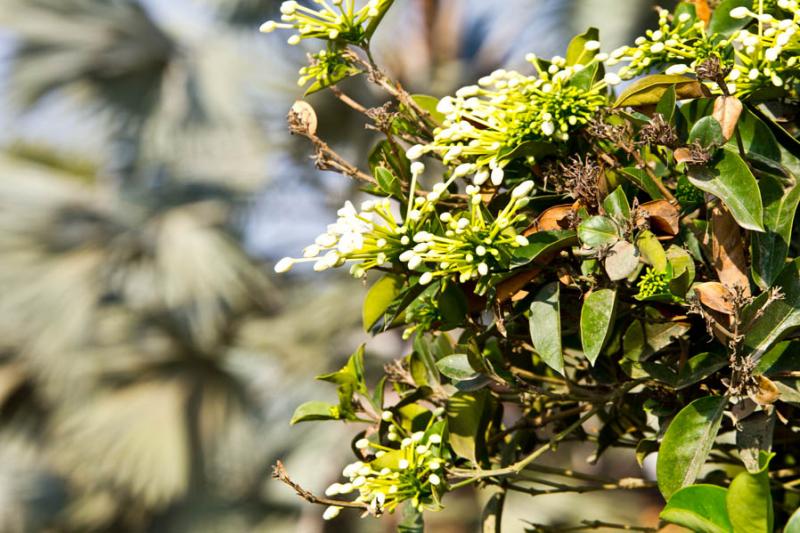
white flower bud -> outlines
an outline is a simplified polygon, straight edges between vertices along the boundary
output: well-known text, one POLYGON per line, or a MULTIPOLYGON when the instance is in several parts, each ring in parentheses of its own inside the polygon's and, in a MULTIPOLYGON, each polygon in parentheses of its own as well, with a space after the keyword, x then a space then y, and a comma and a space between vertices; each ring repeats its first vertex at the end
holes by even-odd
POLYGON ((425 172, 425 166, 422 162, 416 161, 414 161, 410 166, 411 173, 414 175, 418 176, 425 172))
POLYGON ((601 45, 600 41, 594 40, 588 40, 584 45, 584 49, 588 51, 595 51, 599 49, 601 45))
POLYGON ((433 274, 430 272, 427 272, 423 273, 418 282, 422 285, 428 285, 433 279, 433 274))
POLYGON ((504 169, 497 167, 492 170, 491 175, 491 181, 493 185, 498 186, 503 183, 504 175, 504 169))
POLYGON ((485 276, 488 275, 488 265, 485 263, 480 263, 478 266, 478 271, 481 276, 485 276))
POLYGON ((514 188, 511 195, 514 200, 519 198, 526 197, 530 194, 534 187, 534 182, 531 180, 526 180, 514 188))
POLYGON ((442 440, 441 435, 437 434, 432 434, 429 438, 429 442, 433 444, 440 444, 442 440))
POLYGON ((276 273, 285 273, 289 271, 294 265, 296 261, 292 258, 288 257, 284 257, 275 265, 274 269, 276 273))
POLYGON ((326 508, 323 514, 323 519, 327 521, 327 520, 331 520, 337 517, 340 513, 342 507, 336 506, 330 506, 326 508))
POLYGON ((359 439, 355 444, 355 447, 362 450, 368 448, 370 444, 369 440, 365 438, 361 438, 363 439, 359 439))
POLYGON ((299 44, 302 38, 298 35, 293 35, 286 40, 288 44, 293 46, 299 44))
POLYGON ((441 464, 439 461, 433 460, 435 461, 431 461, 428 465, 431 470, 438 470, 440 467, 441 469, 441 464))
POLYGON ((609 85, 613 86, 618 84, 622 81, 618 74, 612 73, 607 73, 604 77, 604 81, 609 85))
POLYGON ((470 172, 474 170, 474 166, 469 163, 464 163, 459 165, 455 168, 453 172, 453 176, 457 177, 461 177, 466 175, 470 173, 470 172))
POLYGON ((555 131, 555 126, 552 122, 548 121, 542 123, 541 128, 542 133, 547 136, 552 136, 555 131))
POLYGON ((405 459, 401 459, 398 464, 399 469, 404 470, 408 468, 409 466, 409 462, 405 459))
POLYGON ((420 158, 424 154, 425 148, 423 145, 417 144, 409 148, 406 152, 406 157, 410 160, 415 160, 420 158))
POLYGON ((736 19, 743 19, 749 16, 753 16, 754 15, 747 7, 743 6, 732 8, 729 14, 730 17, 736 19))
POLYGON ((441 481, 440 477, 436 474, 431 474, 428 479, 431 484, 431 485, 438 486, 441 482, 441 481))
POLYGON ((529 241, 525 236, 521 235, 516 235, 515 240, 516 244, 522 247, 529 245, 529 241))
POLYGON ((260 26, 259 31, 263 33, 270 33, 274 31, 277 27, 277 23, 271 20, 264 23, 260 26))
POLYGON ((422 262, 422 258, 418 255, 414 255, 409 259, 408 263, 408 267, 410 270, 414 270, 418 268, 420 266, 422 262))
POLYGON ((280 10, 283 15, 293 15, 296 10, 298 6, 298 2, 291 0, 287 0, 282 3, 280 10))
POLYGON ((387 421, 387 422, 393 420, 393 414, 392 412, 388 410, 384 410, 381 414, 381 416, 382 420, 387 421))
POLYGON ((669 75, 681 75, 687 73, 689 70, 689 66, 684 64, 676 64, 671 66, 666 69, 665 73, 669 75))
POLYGON ((342 486, 340 483, 332 483, 325 491, 325 495, 328 496, 334 496, 340 494, 340 493, 342 486))

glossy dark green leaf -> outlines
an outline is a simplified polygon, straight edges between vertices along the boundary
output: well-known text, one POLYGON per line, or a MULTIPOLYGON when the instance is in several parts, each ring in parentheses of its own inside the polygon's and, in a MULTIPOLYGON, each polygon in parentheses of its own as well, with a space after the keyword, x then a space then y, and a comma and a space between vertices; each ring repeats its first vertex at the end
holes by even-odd
POLYGON ((768 467, 771 456, 765 452, 761 452, 761 462, 762 468, 756 473, 742 472, 735 477, 728 490, 726 501, 728 512, 733 529, 737 533, 755 533, 772 532, 774 519, 768 467))
POLYGON ((593 365, 608 339, 613 325, 616 306, 616 291, 612 289, 601 289, 593 292, 586 297, 581 312, 580 325, 581 341, 585 355, 593 365))
POLYGON ((550 231, 541 231, 533 234, 528 237, 528 245, 515 249, 512 261, 512 267, 519 267, 530 263, 544 256, 549 253, 573 246, 577 241, 576 232, 569 230, 554 230, 550 231))
POLYGON ((800 533, 800 508, 798 508, 792 515, 788 521, 784 529, 784 533, 800 533))
POLYGON ((726 503, 727 489, 714 485, 698 484, 685 487, 674 493, 661 513, 660 518, 666 521, 686 528, 691 531, 698 533, 733 533, 733 528, 729 520, 726 503))
POLYGON ((752 20, 748 17, 741 19, 737 19, 730 17, 730 12, 733 8, 743 6, 749 8, 753 7, 752 0, 724 0, 715 8, 707 30, 709 35, 720 34, 718 35, 728 37, 736 31, 746 26, 752 20))
POLYGON ((614 191, 607 196, 603 201, 603 207, 606 212, 606 214, 619 221, 629 221, 631 214, 630 205, 622 187, 617 187, 614 191))
POLYGON ((476 371, 470 364, 467 354, 452 354, 441 359, 436 362, 436 366, 443 375, 454 380, 459 381, 470 379, 476 377, 476 371))
POLYGON ((418 510, 413 506, 411 501, 404 503, 400 521, 397 525, 397 533, 424 533, 424 520, 423 513, 418 510))
POLYGON ((667 500, 678 490, 692 484, 700 473, 718 433, 724 410, 728 401, 726 397, 716 396, 709 396, 695 400, 681 410, 670 423, 662 441, 659 451, 656 470, 659 489, 667 500))
POLYGON ((590 50, 586 48, 586 43, 593 41, 599 41, 599 32, 597 28, 589 28, 585 33, 575 36, 571 41, 568 46, 566 54, 566 64, 570 66, 576 64, 585 65, 592 61, 597 54, 599 50, 597 49, 590 50))
POLYGON ((664 198, 663 194, 653 178, 649 175, 644 170, 633 167, 625 167, 619 171, 638 187, 645 191, 653 200, 663 199, 664 198))
POLYGON ((410 96, 419 107, 430 114, 431 119, 435 122, 441 124, 447 118, 441 113, 437 109, 439 101, 436 97, 422 94, 415 94, 410 96))
POLYGON ((763 209, 760 192, 755 178, 747 165, 735 151, 727 147, 719 151, 719 155, 712 164, 705 166, 692 166, 689 171, 689 179, 691 183, 700 189, 716 196, 727 206, 735 220, 741 227, 756 231, 763 231, 763 209))
POLYGON ((400 296, 403 285, 403 281, 401 277, 392 275, 385 275, 376 282, 369 290, 366 296, 362 309, 362 322, 365 331, 369 331, 376 322, 382 318, 396 298, 400 296))
POLYGON ((800 259, 796 259, 787 265, 775 281, 774 286, 780 287, 784 295, 782 299, 771 304, 763 311, 763 315, 755 321, 745 337, 745 345, 754 360, 758 361, 772 346, 786 335, 800 328, 800 259))
POLYGON ((465 392, 457 392, 448 399, 446 410, 449 434, 449 442, 456 454, 477 464, 478 458, 482 453, 480 448, 485 447, 483 429, 487 423, 491 399, 489 392, 485 388, 477 391, 465 392))
POLYGON ((706 352, 690 357, 686 362, 679 370, 675 384, 675 389, 681 389, 699 382, 719 370, 728 366, 729 362, 727 355, 716 353, 706 352))
POLYGON ((614 104, 614 108, 626 106, 634 107, 648 105, 657 105, 670 87, 674 88, 677 98, 681 99, 692 98, 698 98, 707 94, 707 90, 696 80, 683 76, 677 75, 655 74, 643 78, 633 83, 622 93, 614 104))
POLYGON ((310 401, 299 406, 295 411, 290 422, 292 425, 303 422, 327 420, 336 420, 340 418, 338 407, 329 403, 317 401, 310 401))
POLYGON ((766 174, 761 176, 759 183, 764 211, 764 221, 765 233, 754 233, 751 240, 751 253, 752 257, 751 270, 754 281, 764 290, 770 287, 785 266, 785 261, 789 251, 789 244, 797 209, 800 202, 800 187, 795 176, 787 178, 766 174))
POLYGON ((668 261, 666 253, 657 237, 650 230, 645 230, 639 234, 636 244, 643 259, 649 264, 658 272, 662 272, 666 271, 668 265, 668 261))
POLYGON ((656 109, 656 113, 661 115, 664 121, 671 124, 675 111, 677 101, 675 87, 671 85, 665 92, 661 99, 658 103, 656 109))
POLYGON ((671 344, 677 338, 689 331, 690 327, 688 323, 680 322, 647 322, 640 320, 635 320, 630 324, 623 337, 623 352, 626 359, 639 362, 643 361, 671 344))
POLYGON ((726 142, 720 122, 713 117, 708 116, 702 118, 695 123, 691 129, 688 139, 689 143, 699 142, 705 148, 724 145, 726 142))
POLYGON ((772 446, 774 425, 776 417, 774 411, 770 414, 764 411, 759 411, 748 416, 738 422, 736 429, 736 443, 740 458, 749 472, 757 473, 761 470, 760 457, 762 452, 768 452, 772 446))
POLYGON ((388 195, 397 197, 398 198, 402 198, 402 187, 400 181, 393 173, 382 166, 377 166, 374 171, 374 175, 378 184, 382 191, 388 195))
POLYGON ((579 225, 578 230, 578 236, 581 242, 590 247, 608 246, 619 240, 619 230, 615 223, 609 218, 604 216, 593 216, 579 225))
POLYGON ((560 307, 560 286, 558 281, 546 285, 537 293, 530 307, 530 333, 533 345, 537 352, 545 363, 559 373, 563 372, 564 365, 562 349, 560 307))

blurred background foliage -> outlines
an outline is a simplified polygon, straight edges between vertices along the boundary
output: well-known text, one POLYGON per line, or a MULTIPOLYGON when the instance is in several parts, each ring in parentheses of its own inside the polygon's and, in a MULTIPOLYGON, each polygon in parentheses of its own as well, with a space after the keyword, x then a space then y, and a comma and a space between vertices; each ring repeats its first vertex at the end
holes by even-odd
MULTIPOLYGON (((277 13, 279 0, 0 0, 0 509, 0 531, 229 532, 324 531, 319 509, 308 506, 270 479, 270 465, 280 456, 298 479, 317 491, 338 476, 353 428, 325 426, 289 428, 288 421, 297 403, 331 392, 314 384, 312 376, 335 367, 363 339, 358 323, 362 293, 350 279, 301 273, 279 283, 269 273, 270 260, 296 251, 321 231, 342 199, 356 190, 341 177, 315 172, 306 146, 291 139, 284 125, 285 112, 302 91, 293 83, 309 49, 287 47, 281 36, 257 34, 258 24, 277 13)), ((403 0, 393 10, 376 42, 378 61, 412 90, 441 96, 500 66, 521 66, 525 52, 559 54, 572 34, 599 25, 607 49, 631 39, 652 17, 650 0, 403 0)), ((310 99, 320 115, 321 134, 355 161, 363 161, 372 141, 359 119, 324 94, 310 99)), ((476 518, 474 494, 465 494, 431 522, 433 531, 472 531, 476 518)), ((576 510, 554 498, 545 510, 511 502, 510 514, 531 519, 558 521, 576 510)), ((400 340, 389 337, 370 343, 374 368, 403 354, 400 340)), ((351 81, 348 86, 367 105, 381 105, 385 98, 351 81)), ((330 530, 375 531, 387 525, 355 520, 330 530)), ((638 513, 641 502, 629 500, 631 509, 611 513, 638 513)), ((523 522, 508 520, 510 531, 523 530, 523 522)))

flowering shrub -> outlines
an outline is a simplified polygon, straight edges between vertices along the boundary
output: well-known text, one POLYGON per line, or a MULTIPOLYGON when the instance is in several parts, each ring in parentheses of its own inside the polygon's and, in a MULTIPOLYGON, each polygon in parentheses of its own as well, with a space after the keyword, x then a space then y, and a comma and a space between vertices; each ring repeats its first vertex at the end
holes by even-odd
MULTIPOLYGON (((722 0, 713 10, 702 0, 659 11, 659 27, 627 46, 605 54, 595 29, 573 38, 564 56, 546 60, 530 54, 528 72, 497 71, 442 99, 409 93, 378 68, 368 42, 393 1, 315 1, 315 8, 285 1, 280 22, 266 22, 262 30, 294 29, 290 44, 314 37, 327 43, 300 75, 309 92, 326 89, 369 119, 383 137, 368 159, 369 173, 344 159, 317 136, 314 110, 302 100, 289 112, 290 131, 310 139, 318 165, 358 180, 369 197, 357 207, 348 201, 330 226, 296 258, 284 258, 275 267, 281 274, 306 261, 317 271, 348 265, 353 276, 371 283, 363 308, 364 329, 376 335, 399 328, 411 342, 410 353, 385 366, 385 375, 369 390, 361 347, 339 372, 319 377, 338 386, 339 404, 311 402, 299 406, 292 423, 337 419, 363 425, 353 444, 357 458, 322 498, 299 487, 279 463, 274 474, 311 502, 326 505, 325 518, 334 518, 345 507, 378 517, 404 506, 405 530, 422 529, 421 513, 446 506, 446 493, 470 484, 498 487, 483 516, 498 532, 505 494, 658 488, 666 503, 660 519, 701 532, 800 531, 800 455, 800 269, 798 228, 794 220, 800 197, 799 95, 800 9, 796 0, 722 0), (656 479, 630 478, 612 481, 545 463, 558 442, 592 442, 594 462, 610 448, 629 449, 632 463, 657 450, 656 479), (336 86, 342 79, 361 75, 387 92, 392 104, 368 110, 336 86)), ((588 520, 570 529, 629 526, 588 520)))

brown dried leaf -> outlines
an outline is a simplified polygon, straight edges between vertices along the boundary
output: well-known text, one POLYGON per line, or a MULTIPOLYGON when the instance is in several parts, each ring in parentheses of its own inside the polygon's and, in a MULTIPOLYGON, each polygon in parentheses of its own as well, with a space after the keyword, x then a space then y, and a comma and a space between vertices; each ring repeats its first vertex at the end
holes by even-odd
POLYGON ((711 309, 729 315, 733 313, 732 295, 728 289, 722 284, 718 282, 707 282, 694 285, 693 289, 702 304, 711 309))
POLYGON ((563 204, 550 207, 541 213, 531 226, 522 233, 526 236, 542 231, 561 230, 569 229, 569 222, 570 218, 577 208, 570 204, 563 204))
POLYGON ((749 396, 752 400, 760 405, 769 405, 774 403, 780 396, 780 392, 777 386, 768 378, 762 375, 755 375, 754 377, 757 383, 757 389, 750 391, 749 396))
POLYGON ((677 163, 684 163, 693 161, 693 158, 690 149, 685 147, 680 147, 682 148, 677 148, 674 152, 674 157, 677 163))
POLYGON ((742 231, 728 210, 721 206, 712 208, 710 216, 710 244, 712 264, 718 276, 719 281, 729 289, 738 286, 742 287, 746 296, 750 296, 749 282, 747 271, 746 248, 745 241, 742 231))
POLYGON ((734 96, 719 96, 714 103, 714 109, 712 115, 721 125, 724 137, 727 141, 734 135, 735 129, 743 108, 741 101, 734 96))
MULTIPOLYGON (((656 229, 663 233, 673 236, 679 234, 679 212, 676 207, 665 200, 654 200, 643 204, 639 206, 639 210, 647 214, 652 229, 656 229)), ((636 225, 641 225, 644 220, 638 219, 636 225)))
POLYGON ((497 302, 502 303, 509 299, 516 302, 529 294, 521 289, 541 273, 541 268, 534 268, 519 273, 505 280, 497 285, 496 294, 496 298, 497 302))

